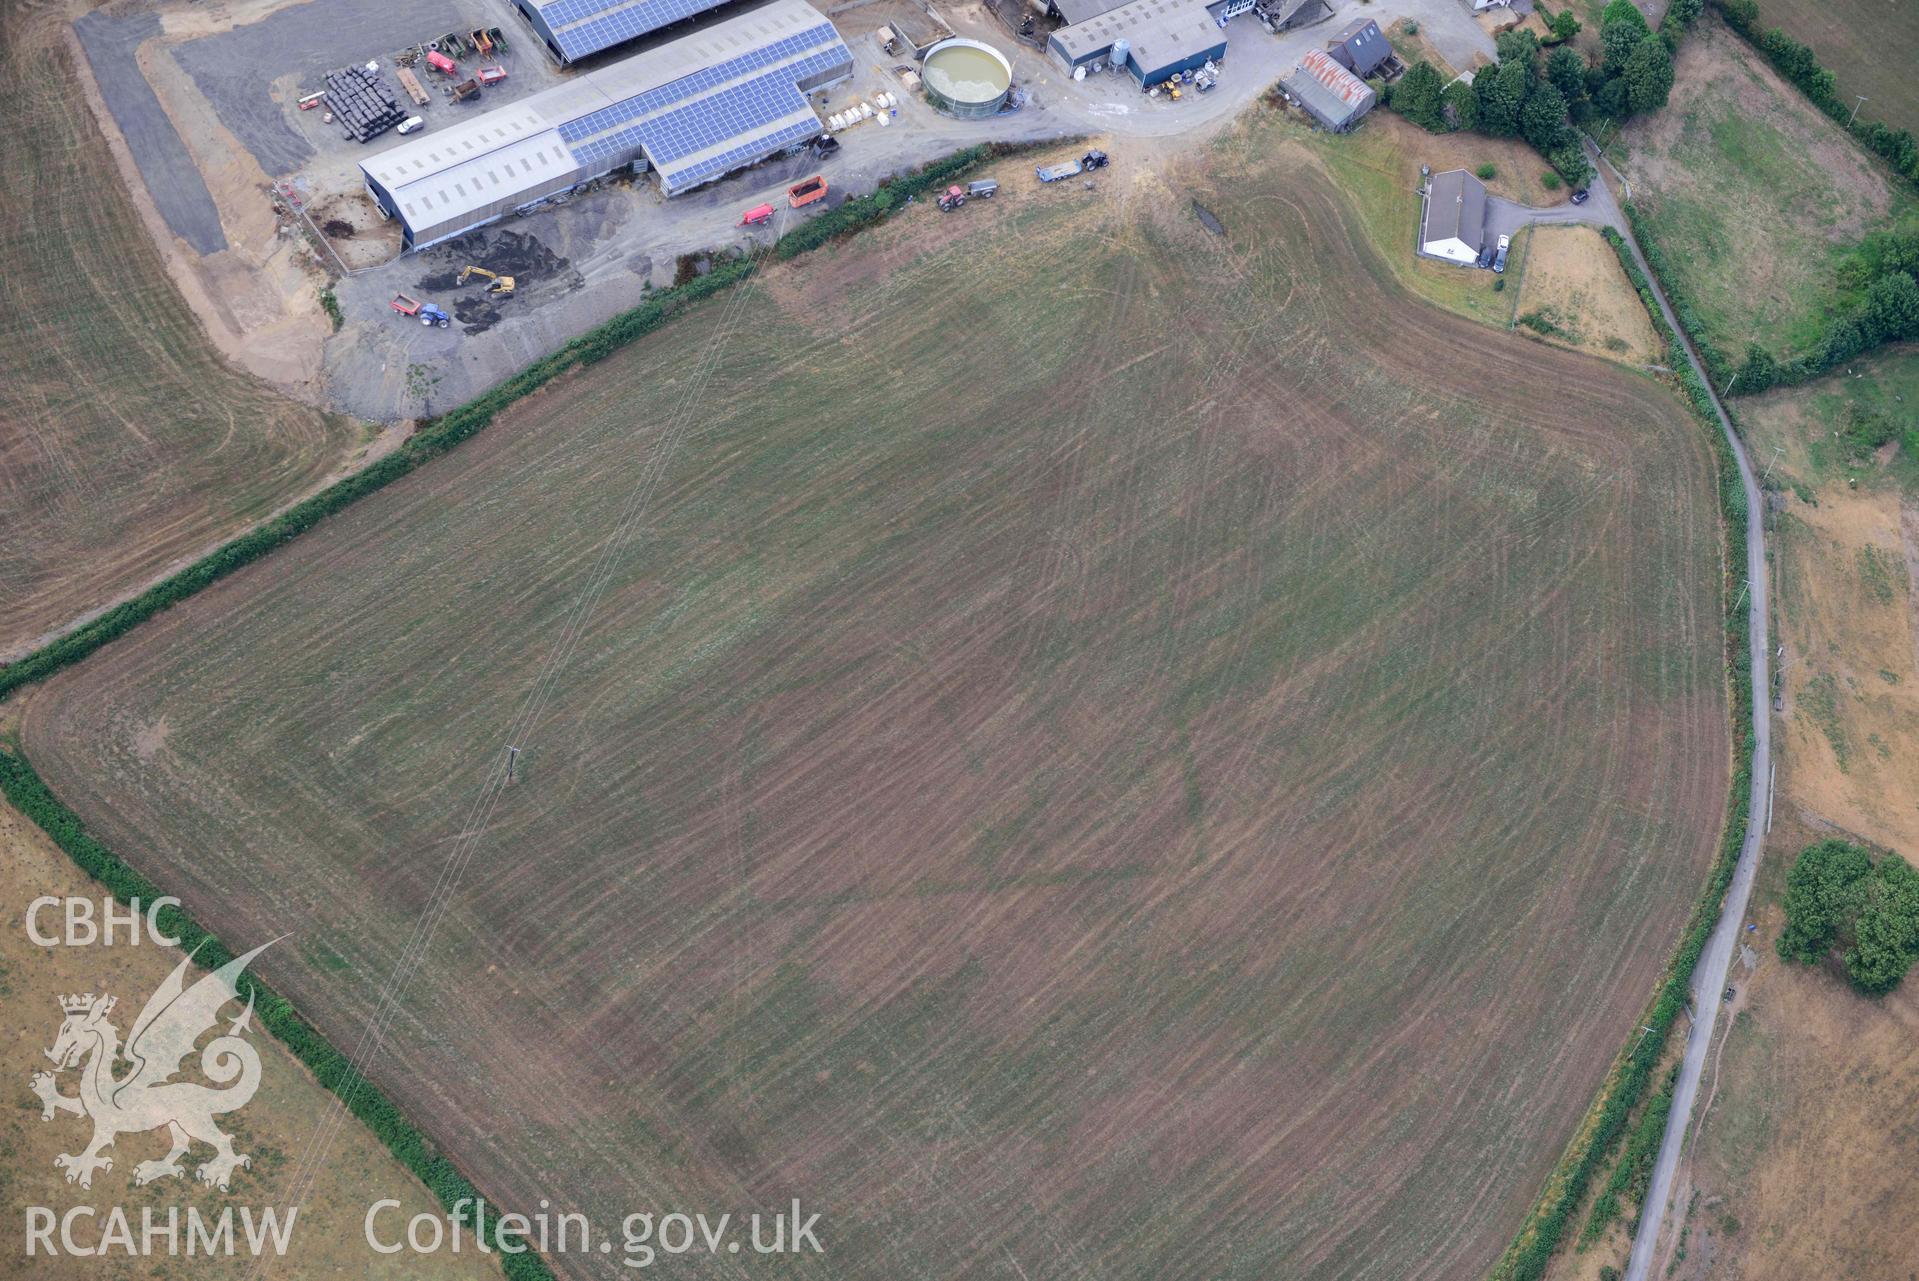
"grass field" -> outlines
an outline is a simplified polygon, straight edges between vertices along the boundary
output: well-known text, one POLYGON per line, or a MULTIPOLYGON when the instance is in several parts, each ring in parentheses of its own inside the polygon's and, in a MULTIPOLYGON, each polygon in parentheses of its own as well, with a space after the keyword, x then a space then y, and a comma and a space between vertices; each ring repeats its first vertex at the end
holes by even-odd
POLYGON ((1757 969, 1740 977, 1742 1011, 1723 1045, 1715 1099, 1702 1127, 1694 1184, 1700 1196, 1679 1278, 1905 1277, 1913 1266, 1911 1223, 1919 1219, 1919 1187, 1909 1175, 1919 1160, 1919 1133, 1909 1121, 1919 1103, 1919 1061, 1911 1051, 1919 1025, 1919 990, 1911 979, 1881 1001, 1857 996, 1836 967, 1783 967, 1773 954, 1786 868, 1804 846, 1837 831, 1913 857, 1919 847, 1919 669, 1913 583, 1919 564, 1919 508, 1913 502, 1913 461, 1894 448, 1855 464, 1830 437, 1856 404, 1893 410, 1919 403, 1919 350, 1907 348, 1856 363, 1854 373, 1759 397, 1741 406, 1743 425, 1790 495, 1772 536, 1784 684, 1776 820, 1755 902, 1757 969))
POLYGON ((354 425, 284 399, 222 363, 173 285, 119 178, 77 82, 57 7, 12 4, 0 18, 0 114, 12 132, 9 178, 0 191, 0 345, 9 355, 0 394, 0 658, 16 656, 35 638, 127 592, 324 479, 361 440, 354 425))
POLYGON ((1859 112, 1861 120, 1880 120, 1891 126, 1919 132, 1919 78, 1914 75, 1914 50, 1919 47, 1919 9, 1904 0, 1839 0, 1827 5, 1808 0, 1761 0, 1762 25, 1778 27, 1815 50, 1822 64, 1836 75, 1837 91, 1850 105, 1856 95, 1868 95, 1859 112))
MULTIPOLYGON (((958 218, 918 206, 869 236, 768 275, 515 410, 481 437, 51 682, 27 706, 25 745, 58 793, 232 942, 294 932, 268 977, 351 1045, 445 870, 457 879, 375 1078, 495 1196, 612 1216, 635 1207, 816 1208, 835 1277, 1461 1277, 1487 1268, 1516 1228, 1645 999, 1712 854, 1728 779, 1712 472, 1702 433, 1664 387, 1612 364, 1515 338, 1410 300, 1295 135, 1264 117, 1166 180, 1117 170, 1097 194, 1018 181, 958 218), (522 749, 517 782, 489 786, 509 741, 522 749), (1225 223, 1223 239, 1201 229, 1189 193, 1225 223)), ((565 1257, 569 1275, 624 1275, 604 1258, 565 1257)), ((724 1258, 701 1275, 754 1275, 724 1258)))
POLYGON ((1654 236, 1670 260, 1677 284, 1696 304, 1706 337, 1735 359, 1755 340, 1781 356, 1806 350, 1821 335, 1826 317, 1843 299, 1835 274, 1841 261, 1866 232, 1916 218, 1912 194, 1775 72, 1713 14, 1698 22, 1675 57, 1676 84, 1667 110, 1634 121, 1620 134, 1622 166, 1654 236))
POLYGON ((1664 346, 1654 331, 1647 310, 1600 231, 1592 227, 1539 225, 1529 229, 1523 271, 1518 275, 1515 308, 1520 323, 1550 341, 1630 364, 1656 364, 1665 358, 1664 346))
MULTIPOLYGON (((58 996, 85 991, 112 993, 120 1002, 112 1019, 122 1034, 179 960, 178 951, 142 945, 40 947, 30 940, 24 919, 28 903, 41 896, 99 898, 101 890, 36 828, 0 801, 0 881, 7 889, 7 918, 0 933, 0 992, 7 1000, 9 1034, 0 1045, 0 1074, 20 1096, 0 1114, 0 1159, 9 1206, 43 1206, 61 1215, 74 1205, 124 1205, 137 1233, 142 1209, 150 1206, 163 1224, 169 1206, 216 1217, 225 1206, 279 1209, 299 1201, 287 1261, 275 1263, 271 1275, 293 1278, 348 1276, 378 1281, 500 1277, 493 1258, 473 1252, 406 1257, 378 1254, 366 1245, 361 1223, 371 1201, 389 1197, 402 1203, 391 1223, 437 1207, 427 1189, 353 1120, 340 1129, 329 1165, 299 1197, 295 1192, 296 1157, 335 1109, 335 1099, 311 1079, 294 1059, 263 1034, 250 1038, 262 1054, 261 1085, 250 1104, 220 1121, 253 1164, 236 1175, 228 1193, 193 1181, 190 1171, 210 1150, 196 1146, 185 1161, 189 1175, 135 1188, 132 1172, 139 1161, 162 1158, 168 1147, 165 1131, 121 1135, 112 1146, 113 1169, 96 1175, 90 1191, 67 1185, 53 1157, 82 1150, 91 1131, 86 1119, 63 1114, 43 1123, 39 1102, 24 1088, 34 1073, 49 1066, 42 1052, 53 1044, 62 1019, 58 996)), ((257 1264, 251 1257, 176 1259, 129 1258, 110 1250, 108 1258, 37 1256, 15 1275, 49 1281, 75 1278, 150 1281, 165 1277, 248 1277, 257 1264)), ((9 1256, 20 1260, 25 1244, 16 1209, 4 1235, 9 1256)), ((85 1246, 97 1239, 101 1223, 80 1221, 75 1234, 85 1246)), ((61 932, 57 908, 40 918, 41 929, 61 932)), ((75 1093, 74 1076, 60 1078, 61 1092, 75 1093)))
POLYGON ((1563 201, 1565 192, 1550 193, 1537 181, 1546 168, 1535 153, 1518 141, 1461 133, 1435 136, 1386 111, 1369 118, 1365 129, 1346 136, 1299 131, 1329 173, 1345 188, 1359 219, 1403 288, 1448 310, 1504 329, 1510 325, 1514 294, 1509 283, 1524 269, 1525 236, 1515 241, 1506 271, 1507 289, 1498 289, 1499 275, 1417 257, 1413 251, 1419 230, 1421 165, 1429 165, 1434 173, 1492 163, 1496 174, 1486 185, 1496 194, 1542 208, 1563 201))

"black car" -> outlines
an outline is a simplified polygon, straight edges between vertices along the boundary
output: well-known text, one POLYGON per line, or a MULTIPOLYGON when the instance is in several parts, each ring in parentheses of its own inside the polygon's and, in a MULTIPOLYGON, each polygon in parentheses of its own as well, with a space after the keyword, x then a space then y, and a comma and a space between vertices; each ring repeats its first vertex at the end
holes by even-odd
POLYGON ((1583 188, 1574 191, 1571 195, 1571 203, 1576 204, 1582 204, 1588 199, 1590 194, 1589 190, 1583 188))

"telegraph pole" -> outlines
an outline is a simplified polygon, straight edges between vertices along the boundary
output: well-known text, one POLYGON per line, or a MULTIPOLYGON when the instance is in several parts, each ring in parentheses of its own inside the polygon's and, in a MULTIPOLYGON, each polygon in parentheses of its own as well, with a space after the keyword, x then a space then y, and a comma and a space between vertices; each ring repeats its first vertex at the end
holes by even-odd
POLYGON ((1850 129, 1857 116, 1858 112, 1864 101, 1868 100, 1866 95, 1857 95, 1857 100, 1848 121, 1848 129, 1850 129))
POLYGON ((507 745, 509 769, 507 783, 515 782, 517 757, 520 751, 517 746, 507 745))

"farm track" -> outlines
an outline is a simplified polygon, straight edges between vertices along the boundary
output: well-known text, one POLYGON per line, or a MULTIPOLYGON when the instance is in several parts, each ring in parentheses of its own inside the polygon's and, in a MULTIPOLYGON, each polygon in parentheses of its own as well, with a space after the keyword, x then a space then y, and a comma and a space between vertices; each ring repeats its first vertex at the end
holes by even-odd
POLYGON ((52 631, 127 594, 324 481, 356 442, 353 424, 288 400, 223 364, 170 281, 89 110, 71 58, 64 4, 11 4, 0 18, 0 111, 13 133, 9 180, 0 191, 0 341, 10 356, 0 387, 0 657, 16 657, 52 631))
MULTIPOLYGON (((1072 193, 1016 193, 945 223, 927 210, 752 286, 752 341, 727 341, 712 304, 594 370, 552 386, 468 445, 174 610, 33 696, 28 751, 64 799, 231 942, 295 930, 300 948, 268 976, 349 1045, 457 842, 476 852, 374 1076, 494 1195, 615 1217, 634 1208, 756 1209, 797 1195, 823 1208, 837 1276, 1454 1276, 1485 1265, 1510 1233, 1636 1012, 1711 850, 1725 786, 1710 462, 1678 404, 1653 381, 1405 302, 1310 166, 1256 124, 1181 177, 1229 229, 1223 246, 1142 183, 1111 209, 1072 193), (481 830, 460 820, 624 496, 649 467, 694 353, 724 353, 548 712, 525 739, 524 776, 481 830)), ((604 1259, 564 1258, 563 1274, 619 1275, 604 1259)))

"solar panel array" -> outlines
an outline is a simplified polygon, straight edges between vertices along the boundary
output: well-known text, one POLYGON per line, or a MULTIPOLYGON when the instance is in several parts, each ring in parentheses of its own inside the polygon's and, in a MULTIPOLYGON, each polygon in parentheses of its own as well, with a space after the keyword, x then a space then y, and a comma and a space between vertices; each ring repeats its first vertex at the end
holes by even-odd
POLYGON ((662 172, 662 184, 669 194, 762 158, 784 147, 813 136, 818 130, 818 121, 812 118, 785 126, 735 147, 724 153, 697 161, 682 169, 662 172))
POLYGON ((765 74, 638 124, 647 153, 657 167, 667 167, 672 161, 715 146, 808 109, 807 98, 796 88, 796 81, 840 62, 840 56, 830 51, 813 55, 796 66, 765 74))
POLYGON ((789 79, 797 80, 846 59, 844 48, 830 23, 823 23, 626 99, 558 127, 563 139, 572 144, 611 127, 639 117, 760 68, 771 66, 827 40, 834 46, 823 53, 827 61, 820 63, 821 54, 815 54, 790 73, 789 79))
POLYGON ((567 29, 560 29, 561 23, 574 21, 611 8, 610 0, 561 0, 560 4, 541 9, 565 58, 577 60, 633 38, 647 34, 714 7, 725 0, 644 0, 567 29))

